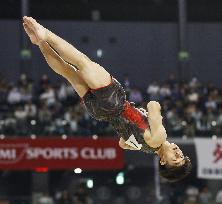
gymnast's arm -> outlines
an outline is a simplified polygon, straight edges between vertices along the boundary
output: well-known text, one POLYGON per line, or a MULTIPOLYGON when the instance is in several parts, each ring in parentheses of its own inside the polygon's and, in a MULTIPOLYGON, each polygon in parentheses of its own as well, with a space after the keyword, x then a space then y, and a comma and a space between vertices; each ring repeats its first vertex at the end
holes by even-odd
POLYGON ((166 140, 167 138, 167 134, 165 129, 162 123, 161 108, 160 104, 158 102, 154 101, 150 101, 147 105, 148 115, 148 120, 150 128, 150 131, 145 131, 144 136, 144 138, 146 142, 150 147, 157 148, 161 146, 166 140))

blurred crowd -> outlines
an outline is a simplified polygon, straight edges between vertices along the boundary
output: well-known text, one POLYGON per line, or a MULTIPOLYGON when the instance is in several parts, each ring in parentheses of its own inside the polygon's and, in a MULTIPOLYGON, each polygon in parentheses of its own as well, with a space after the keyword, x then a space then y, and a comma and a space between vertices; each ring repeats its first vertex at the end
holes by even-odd
MULTIPOLYGON (((173 194, 172 198, 169 201, 170 204, 179 204, 177 203, 186 204, 221 204, 222 202, 222 189, 216 192, 217 193, 213 193, 209 190, 208 186, 204 186, 201 188, 199 188, 195 186, 189 186, 182 192, 178 192, 181 190, 179 189, 176 191, 172 191, 171 194, 173 194), (178 193, 178 195, 174 195, 174 194, 178 193)), ((164 201, 163 203, 165 204, 164 201)))
MULTIPOLYGON (((0 83, 0 136, 5 135, 19 135, 23 136, 32 135, 79 135, 83 136, 94 135, 116 135, 113 129, 107 122, 99 122, 91 118, 85 110, 80 98, 70 85, 63 82, 57 83, 51 83, 47 75, 43 75, 39 82, 33 82, 27 75, 22 74, 17 82, 12 82, 8 83, 1 78, 0 83)), ((146 107, 146 103, 150 100, 154 100, 159 101, 162 107, 162 112, 168 135, 175 136, 179 136, 192 137, 196 135, 205 136, 220 135, 222 130, 222 97, 221 90, 212 83, 204 84, 200 82, 197 78, 193 78, 189 81, 185 82, 178 82, 173 74, 166 81, 160 82, 153 82, 143 89, 133 87, 129 77, 125 76, 121 82, 125 89, 127 96, 130 101, 135 102, 136 106, 146 107)))
POLYGON ((93 204, 93 201, 89 194, 88 189, 84 187, 86 186, 80 185, 79 185, 74 193, 71 193, 66 190, 59 192, 57 192, 54 196, 50 196, 48 192, 43 192, 41 198, 40 196, 37 202, 39 204, 93 204))
MULTIPOLYGON (((43 75, 39 82, 40 83, 35 83, 24 74, 20 78, 18 82, 8 84, 2 81, 0 87, 1 96, 0 101, 0 108, 1 112, 0 117, 0 134, 9 135, 19 135, 23 136, 32 135, 41 135, 43 136, 50 135, 54 136, 59 135, 91 135, 96 130, 98 125, 97 122, 91 119, 85 110, 81 101, 77 94, 69 84, 62 83, 56 84, 57 83, 52 84, 47 75, 43 75)), ((99 125, 103 125, 101 122, 99 125)))
POLYGON ((206 84, 201 83, 197 78, 193 78, 189 81, 181 83, 177 82, 176 78, 172 74, 169 79, 165 83, 160 83, 154 82, 148 86, 147 91, 150 100, 156 100, 161 102, 162 108, 162 112, 164 116, 164 121, 169 135, 176 136, 180 136, 182 135, 192 137, 196 135, 199 136, 207 136, 220 135, 222 130, 222 95, 221 90, 217 87, 215 87, 213 83, 209 82, 206 84))
MULTIPOLYGON (((109 182, 109 184, 105 183, 102 185, 95 186, 92 188, 88 188, 84 182, 79 183, 74 186, 68 186, 67 188, 59 189, 50 193, 48 192, 38 192, 32 201, 37 204, 101 204, 105 203, 109 204, 114 203, 124 204, 126 203, 131 204, 135 203, 160 204, 222 204, 222 188, 218 180, 216 189, 210 184, 211 188, 204 182, 206 184, 194 183, 190 184, 182 182, 183 183, 177 184, 161 183, 161 189, 158 201, 156 198, 155 187, 150 183, 146 185, 138 184, 125 184, 121 187, 109 182)), ((13 196, 6 199, 0 199, 0 204, 31 204, 31 198, 26 197, 21 197, 13 198, 13 196)))
MULTIPOLYGON (((164 196, 163 191, 160 199, 158 203, 155 200, 155 194, 152 194, 152 191, 147 189, 147 194, 134 197, 135 196, 130 196, 126 198, 126 196, 122 195, 124 198, 121 203, 132 203, 142 201, 140 197, 142 196, 144 197, 143 202, 152 204, 156 203, 163 204, 222 204, 222 189, 216 192, 217 193, 212 193, 209 189, 207 185, 205 185, 200 188, 193 186, 187 186, 184 188, 177 189, 169 188, 168 184, 168 190, 164 196)), ((66 191, 59 192, 54 196, 49 196, 49 194, 45 193, 40 198, 38 204, 93 204, 94 200, 92 199, 88 190, 84 186, 80 186, 73 195, 66 191)), ((131 188, 131 194, 138 194, 139 188, 131 188)), ((116 200, 115 196, 118 197, 117 195, 113 195, 113 201, 116 200)), ((99 197, 94 199, 99 203, 99 197)), ((102 203, 106 202, 104 200, 102 203)))

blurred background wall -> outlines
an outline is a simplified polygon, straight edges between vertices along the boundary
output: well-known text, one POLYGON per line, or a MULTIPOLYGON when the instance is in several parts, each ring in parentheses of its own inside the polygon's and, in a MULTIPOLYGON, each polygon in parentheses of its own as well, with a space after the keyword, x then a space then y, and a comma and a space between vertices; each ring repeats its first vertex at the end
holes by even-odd
MULTIPOLYGON (((140 87, 145 87, 153 81, 162 81, 172 73, 178 76, 178 26, 174 23, 148 23, 98 22, 81 22, 59 21, 40 21, 47 27, 67 40, 109 70, 109 72, 121 80, 125 74, 129 75, 133 85, 140 87), (101 50, 102 56, 96 56, 101 50)), ((186 70, 189 76, 197 77, 202 81, 212 81, 218 86, 222 86, 221 76, 217 74, 221 68, 222 60, 221 56, 222 50, 222 41, 220 40, 222 35, 222 23, 190 23, 188 27, 188 50, 190 53, 190 60, 186 70)), ((20 38, 20 26, 21 22, 16 21, 0 20, 0 42, 1 46, 0 53, 0 62, 2 65, 1 72, 9 79, 15 79, 20 72, 20 50, 19 46, 20 38)), ((38 49, 32 46, 32 65, 28 71, 31 77, 36 80, 44 73, 50 73, 50 77, 55 80, 59 79, 55 76, 44 61, 38 49)))

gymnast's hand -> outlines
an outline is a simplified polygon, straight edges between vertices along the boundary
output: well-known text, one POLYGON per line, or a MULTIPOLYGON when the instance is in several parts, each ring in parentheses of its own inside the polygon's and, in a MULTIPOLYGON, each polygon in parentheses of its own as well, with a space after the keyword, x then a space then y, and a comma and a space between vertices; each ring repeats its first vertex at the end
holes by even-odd
POLYGON ((25 31, 29 37, 32 43, 36 45, 40 45, 41 42, 46 41, 47 35, 47 29, 45 28, 41 25, 34 19, 31 17, 24 16, 23 19, 23 24, 25 31))

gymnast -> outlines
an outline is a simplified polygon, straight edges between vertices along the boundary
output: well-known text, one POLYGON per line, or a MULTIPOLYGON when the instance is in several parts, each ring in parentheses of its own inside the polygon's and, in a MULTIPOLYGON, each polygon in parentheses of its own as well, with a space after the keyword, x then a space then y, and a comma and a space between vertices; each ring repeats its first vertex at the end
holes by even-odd
POLYGON ((160 175, 170 182, 175 182, 181 180, 190 173, 192 166, 189 158, 183 155, 183 153, 176 144, 168 142, 166 131, 162 123, 161 108, 160 104, 155 101, 150 101, 147 105, 147 110, 140 108, 136 108, 133 104, 126 100, 126 95, 124 90, 120 83, 101 66, 91 60, 69 43, 44 27, 31 17, 23 16, 23 26, 32 43, 38 46, 49 66, 58 74, 62 76, 69 81, 75 90, 81 98, 86 109, 91 116, 97 120, 102 121, 108 121, 114 128, 120 138, 119 145, 122 149, 141 151, 148 153, 153 153, 158 155, 160 159, 159 170, 160 175))

